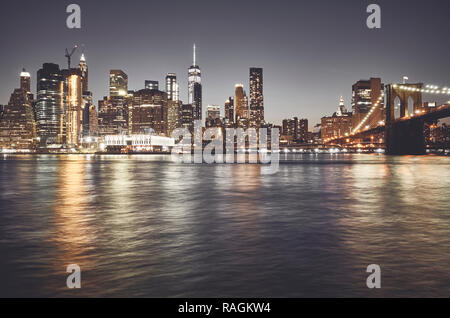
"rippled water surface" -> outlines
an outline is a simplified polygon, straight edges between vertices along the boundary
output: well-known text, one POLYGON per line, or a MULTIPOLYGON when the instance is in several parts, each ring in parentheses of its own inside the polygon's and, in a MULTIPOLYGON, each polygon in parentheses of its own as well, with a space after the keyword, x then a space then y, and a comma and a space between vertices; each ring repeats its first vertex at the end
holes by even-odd
POLYGON ((278 174, 264 176, 259 165, 195 165, 177 164, 162 156, 0 156, 0 296, 65 297, 79 296, 196 297, 243 297, 416 296, 450 296, 450 157, 391 157, 380 155, 299 155, 284 156, 278 174), (70 264, 79 264, 82 270, 82 289, 69 291, 66 286, 66 266, 70 264), (382 269, 382 289, 370 291, 366 286, 368 264, 379 264, 382 269))

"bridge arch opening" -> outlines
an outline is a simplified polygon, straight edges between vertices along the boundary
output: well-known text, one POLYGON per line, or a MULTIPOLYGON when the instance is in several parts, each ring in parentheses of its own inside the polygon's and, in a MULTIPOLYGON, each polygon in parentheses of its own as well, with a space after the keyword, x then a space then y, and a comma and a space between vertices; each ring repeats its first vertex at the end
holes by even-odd
POLYGON ((401 116, 401 101, 399 97, 400 96, 396 96, 396 98, 394 100, 394 119, 399 119, 401 116))
POLYGON ((414 114, 415 108, 415 103, 412 97, 410 95, 407 102, 407 110, 405 115, 408 116, 410 116, 414 114))

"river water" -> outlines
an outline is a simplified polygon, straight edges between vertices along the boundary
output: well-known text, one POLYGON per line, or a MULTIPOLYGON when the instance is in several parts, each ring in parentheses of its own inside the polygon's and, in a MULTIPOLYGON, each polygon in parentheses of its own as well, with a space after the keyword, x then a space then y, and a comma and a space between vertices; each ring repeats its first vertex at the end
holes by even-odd
POLYGON ((195 165, 174 163, 166 156, 20 155, 1 155, 0 161, 0 296, 65 297, 354 297, 450 296, 450 158, 433 156, 403 157, 357 154, 334 155, 284 154, 277 174, 262 175, 260 165, 195 165), (81 268, 82 289, 70 290, 66 287, 66 266, 77 263, 81 268), (371 290, 366 285, 368 264, 378 264, 381 268, 381 289, 371 290))

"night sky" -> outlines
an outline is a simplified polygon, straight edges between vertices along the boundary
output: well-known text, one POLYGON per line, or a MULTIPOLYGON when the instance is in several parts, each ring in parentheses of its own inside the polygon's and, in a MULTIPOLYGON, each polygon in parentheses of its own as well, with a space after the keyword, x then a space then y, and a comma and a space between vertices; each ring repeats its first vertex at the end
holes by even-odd
MULTIPOLYGON (((121 68, 129 75, 129 89, 142 89, 146 79, 158 80, 163 88, 165 73, 174 72, 178 75, 181 99, 187 102, 187 69, 192 63, 192 46, 195 41, 198 47, 198 61, 203 73, 203 107, 210 103, 222 106, 228 96, 233 95, 235 83, 243 83, 248 93, 249 67, 264 67, 266 121, 280 123, 282 119, 296 116, 310 119, 310 128, 325 115, 330 115, 336 110, 340 94, 344 96, 346 106, 350 108, 351 85, 361 78, 380 77, 385 83, 400 82, 403 75, 408 75, 411 81, 450 87, 450 0, 370 0, 289 1, 241 0, 173 0, 169 1, 135 0, 120 1, 116 0, 40 0, 2 1, 0 24, 1 35, 0 64, 0 104, 6 104, 13 89, 19 86, 18 74, 24 66, 32 75, 33 94, 36 88, 36 72, 44 62, 54 62, 65 68, 64 48, 83 44, 89 68, 89 82, 96 101, 108 93, 108 70, 121 68), (66 6, 71 3, 80 4, 82 11, 82 30, 69 30, 66 26, 66 6), (378 3, 382 9, 382 27, 379 31, 366 28, 366 6, 371 3, 378 3)), ((72 64, 77 63, 81 52, 77 51, 72 64)), ((424 99, 432 101, 433 97, 424 99)))

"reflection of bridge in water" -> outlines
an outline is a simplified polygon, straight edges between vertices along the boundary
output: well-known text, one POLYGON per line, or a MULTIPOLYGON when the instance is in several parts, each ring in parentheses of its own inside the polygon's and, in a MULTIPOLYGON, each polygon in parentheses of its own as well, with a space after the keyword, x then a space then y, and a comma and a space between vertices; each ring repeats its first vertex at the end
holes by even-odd
POLYGON ((387 154, 402 155, 425 154, 425 138, 424 129, 426 123, 432 123, 440 119, 450 116, 450 105, 446 104, 438 107, 430 107, 422 103, 422 94, 446 95, 450 95, 450 88, 439 89, 438 87, 428 85, 424 88, 422 83, 418 84, 390 84, 386 86, 384 95, 380 96, 379 100, 374 104, 369 112, 348 136, 342 136, 330 139, 323 142, 327 145, 335 145, 343 147, 368 142, 374 146, 385 145, 387 154), (376 115, 381 108, 385 120, 370 124, 372 122, 371 117, 376 115), (411 100, 413 104, 413 108, 411 113, 408 112, 408 105, 411 100), (396 119, 396 101, 398 101, 399 116, 396 119), (384 96, 386 100, 386 106, 383 110, 382 101, 384 96))

